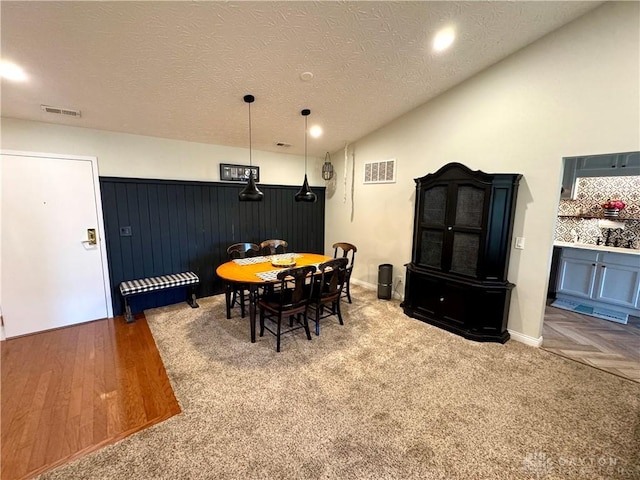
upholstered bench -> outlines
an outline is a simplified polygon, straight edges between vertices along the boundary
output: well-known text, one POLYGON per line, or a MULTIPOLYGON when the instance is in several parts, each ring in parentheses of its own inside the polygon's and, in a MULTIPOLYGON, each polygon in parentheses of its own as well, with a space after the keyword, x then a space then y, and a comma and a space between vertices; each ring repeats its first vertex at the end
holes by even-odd
POLYGON ((195 285, 199 284, 199 278, 194 272, 182 272, 184 273, 173 274, 127 281, 122 282, 119 287, 125 303, 125 317, 127 324, 134 321, 129 302, 129 297, 136 295, 167 289, 188 286, 187 299, 187 303, 193 308, 198 308, 195 293, 195 285))

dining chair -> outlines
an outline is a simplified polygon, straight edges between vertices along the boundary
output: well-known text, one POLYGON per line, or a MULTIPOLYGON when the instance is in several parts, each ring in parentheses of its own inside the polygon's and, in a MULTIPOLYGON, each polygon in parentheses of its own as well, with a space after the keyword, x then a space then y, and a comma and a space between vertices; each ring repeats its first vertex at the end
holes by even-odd
POLYGON ((276 336, 276 351, 280 353, 281 335, 304 327, 308 340, 312 340, 308 323, 308 311, 310 298, 313 294, 314 283, 312 275, 316 270, 316 266, 310 265, 280 271, 276 276, 281 288, 269 294, 262 295, 258 303, 260 314, 260 338, 264 335, 265 329, 276 336), (289 328, 282 330, 282 317, 290 319, 289 328), (265 324, 266 319, 275 324, 275 331, 265 324), (297 324, 294 325, 294 318, 297 324))
POLYGON ((351 243, 343 242, 338 242, 333 244, 332 248, 334 248, 334 258, 340 258, 338 257, 346 258, 350 261, 347 267, 347 276, 344 291, 343 289, 343 294, 347 299, 349 303, 352 303, 350 292, 350 278, 353 270, 355 255, 357 251, 357 247, 351 243))
MULTIPOLYGON (((232 283, 228 283, 226 290, 226 307, 227 319, 231 319, 231 309, 236 305, 240 306, 241 312, 241 317, 245 318, 245 309, 247 297, 244 293, 248 292, 248 287, 246 284, 232 283)), ((227 248, 227 253, 230 260, 252 257, 257 256, 260 250, 258 245, 251 243, 235 243, 227 248)))
POLYGON ((271 240, 266 240, 260 243, 260 251, 262 255, 273 255, 287 252, 288 242, 284 240, 276 239, 269 239, 271 240))
POLYGON ((337 316, 340 325, 344 325, 340 307, 340 302, 343 290, 348 276, 347 270, 348 258, 341 257, 321 263, 318 267, 319 275, 316 275, 314 288, 309 305, 315 314, 312 318, 315 323, 315 334, 319 336, 320 330, 320 320, 335 315, 337 316), (323 314, 325 307, 329 307, 329 313, 323 314))

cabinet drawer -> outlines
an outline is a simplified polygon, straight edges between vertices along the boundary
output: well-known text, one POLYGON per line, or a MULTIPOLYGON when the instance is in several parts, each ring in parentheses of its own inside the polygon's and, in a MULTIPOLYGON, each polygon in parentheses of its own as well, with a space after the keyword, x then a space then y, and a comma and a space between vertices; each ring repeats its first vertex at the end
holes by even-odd
POLYGON ((640 270, 640 256, 636 255, 620 253, 608 252, 604 252, 601 259, 602 263, 619 265, 637 269, 640 270))
POLYGON ((598 257, 602 253, 596 251, 584 249, 574 248, 562 248, 562 258, 568 258, 589 261, 596 262, 598 261, 598 257))

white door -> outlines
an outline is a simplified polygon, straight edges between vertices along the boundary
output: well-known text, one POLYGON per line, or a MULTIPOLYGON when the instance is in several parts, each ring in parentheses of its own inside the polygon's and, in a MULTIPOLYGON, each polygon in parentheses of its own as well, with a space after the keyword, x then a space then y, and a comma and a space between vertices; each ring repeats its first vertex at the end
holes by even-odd
POLYGON ((112 316, 105 251, 102 232, 102 217, 96 159, 91 157, 57 156, 3 152, 0 162, 1 176, 1 216, 0 297, 6 337, 12 337, 112 316), (93 244, 89 242, 88 229, 95 229, 97 242, 93 244))

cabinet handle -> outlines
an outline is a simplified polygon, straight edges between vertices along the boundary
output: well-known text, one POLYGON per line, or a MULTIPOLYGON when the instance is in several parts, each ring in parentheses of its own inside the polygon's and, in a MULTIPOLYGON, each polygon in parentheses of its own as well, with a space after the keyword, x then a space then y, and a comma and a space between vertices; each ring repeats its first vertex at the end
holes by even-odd
POLYGON ((448 229, 447 230, 451 231, 452 229, 452 227, 450 226, 446 228, 448 229))
POLYGON ((605 267, 606 269, 606 265, 602 265, 603 270, 605 267))
POLYGON ((596 266, 596 264, 594 263, 592 263, 592 266, 596 266))

